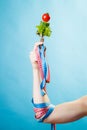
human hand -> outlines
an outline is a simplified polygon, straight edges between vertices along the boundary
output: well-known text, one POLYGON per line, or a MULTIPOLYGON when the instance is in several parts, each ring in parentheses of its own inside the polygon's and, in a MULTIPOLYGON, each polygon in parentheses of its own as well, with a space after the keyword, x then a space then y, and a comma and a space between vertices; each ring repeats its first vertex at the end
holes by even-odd
POLYGON ((37 48, 35 47, 39 47, 38 46, 43 44, 43 42, 39 42, 35 43, 33 50, 29 53, 31 54, 29 55, 32 66, 33 69, 39 69, 38 66, 36 55, 35 49, 37 48))

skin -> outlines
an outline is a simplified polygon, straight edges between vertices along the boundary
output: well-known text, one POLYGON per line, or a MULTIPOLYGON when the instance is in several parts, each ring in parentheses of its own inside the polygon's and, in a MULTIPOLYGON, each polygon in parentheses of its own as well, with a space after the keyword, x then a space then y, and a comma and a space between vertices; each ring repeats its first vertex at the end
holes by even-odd
MULTIPOLYGON (((66 123, 75 121, 85 116, 87 116, 87 95, 85 96, 80 98, 76 100, 69 102, 68 102, 61 104, 56 105, 54 110, 49 117, 44 120, 45 123, 66 123)), ((49 98, 47 94, 45 96, 41 96, 40 91, 40 87, 41 79, 39 70, 36 57, 35 52, 35 48, 39 45, 44 44, 41 42, 37 42, 34 47, 34 48, 30 53, 30 55, 29 55, 32 66, 33 72, 33 95, 34 103, 39 103, 50 102, 49 98)))

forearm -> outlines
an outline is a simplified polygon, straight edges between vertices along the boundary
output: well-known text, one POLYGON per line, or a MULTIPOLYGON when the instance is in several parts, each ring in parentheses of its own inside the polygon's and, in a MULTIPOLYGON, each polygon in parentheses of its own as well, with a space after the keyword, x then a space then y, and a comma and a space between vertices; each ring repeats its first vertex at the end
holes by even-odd
POLYGON ((43 97, 41 96, 40 89, 40 80, 39 69, 33 69, 33 98, 35 103, 38 103, 43 102, 43 97))
POLYGON ((46 94, 43 96, 42 97, 40 87, 41 79, 39 69, 33 69, 33 98, 35 103, 49 102, 50 102, 47 94, 46 94))

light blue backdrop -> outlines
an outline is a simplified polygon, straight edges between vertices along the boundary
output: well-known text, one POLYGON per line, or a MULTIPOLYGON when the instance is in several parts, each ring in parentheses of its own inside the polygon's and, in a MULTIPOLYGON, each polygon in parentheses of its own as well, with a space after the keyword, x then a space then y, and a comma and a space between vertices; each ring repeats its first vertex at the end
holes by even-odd
MULTIPOLYGON (((34 118, 34 114, 32 108, 31 100, 32 94, 32 68, 29 59, 29 53, 32 49, 35 42, 39 40, 39 37, 35 35, 36 30, 35 26, 39 23, 41 19, 41 15, 46 12, 49 12, 51 16, 51 22, 52 36, 49 38, 45 38, 45 43, 47 47, 47 51, 48 59, 50 65, 51 71, 51 82, 48 86, 48 90, 49 96, 53 104, 57 104, 77 99, 84 95, 87 95, 87 1, 85 0, 0 0, 0 130, 37 130, 35 129, 42 130, 50 130, 50 125, 44 124, 38 124, 34 118)), ((73 123, 63 124, 57 125, 57 130, 87 130, 87 119, 86 117, 82 119, 73 123)))

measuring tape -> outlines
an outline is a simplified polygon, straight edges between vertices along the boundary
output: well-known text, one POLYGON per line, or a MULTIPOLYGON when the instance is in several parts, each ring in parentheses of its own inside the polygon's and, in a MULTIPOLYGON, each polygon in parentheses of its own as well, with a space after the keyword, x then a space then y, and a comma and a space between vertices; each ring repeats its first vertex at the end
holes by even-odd
MULTIPOLYGON (((41 94, 43 97, 46 93, 46 83, 49 83, 50 81, 50 71, 49 66, 46 60, 45 53, 46 49, 44 45, 41 45, 35 48, 36 57, 40 73, 42 81, 41 80, 40 88, 41 94)), ((55 107, 55 106, 49 103, 45 103, 35 104, 33 100, 32 101, 32 102, 34 106, 34 112, 37 113, 35 117, 39 122, 43 122, 43 120, 47 118, 53 111, 55 107)), ((56 130, 56 128, 55 124, 51 124, 51 130, 56 130)))

